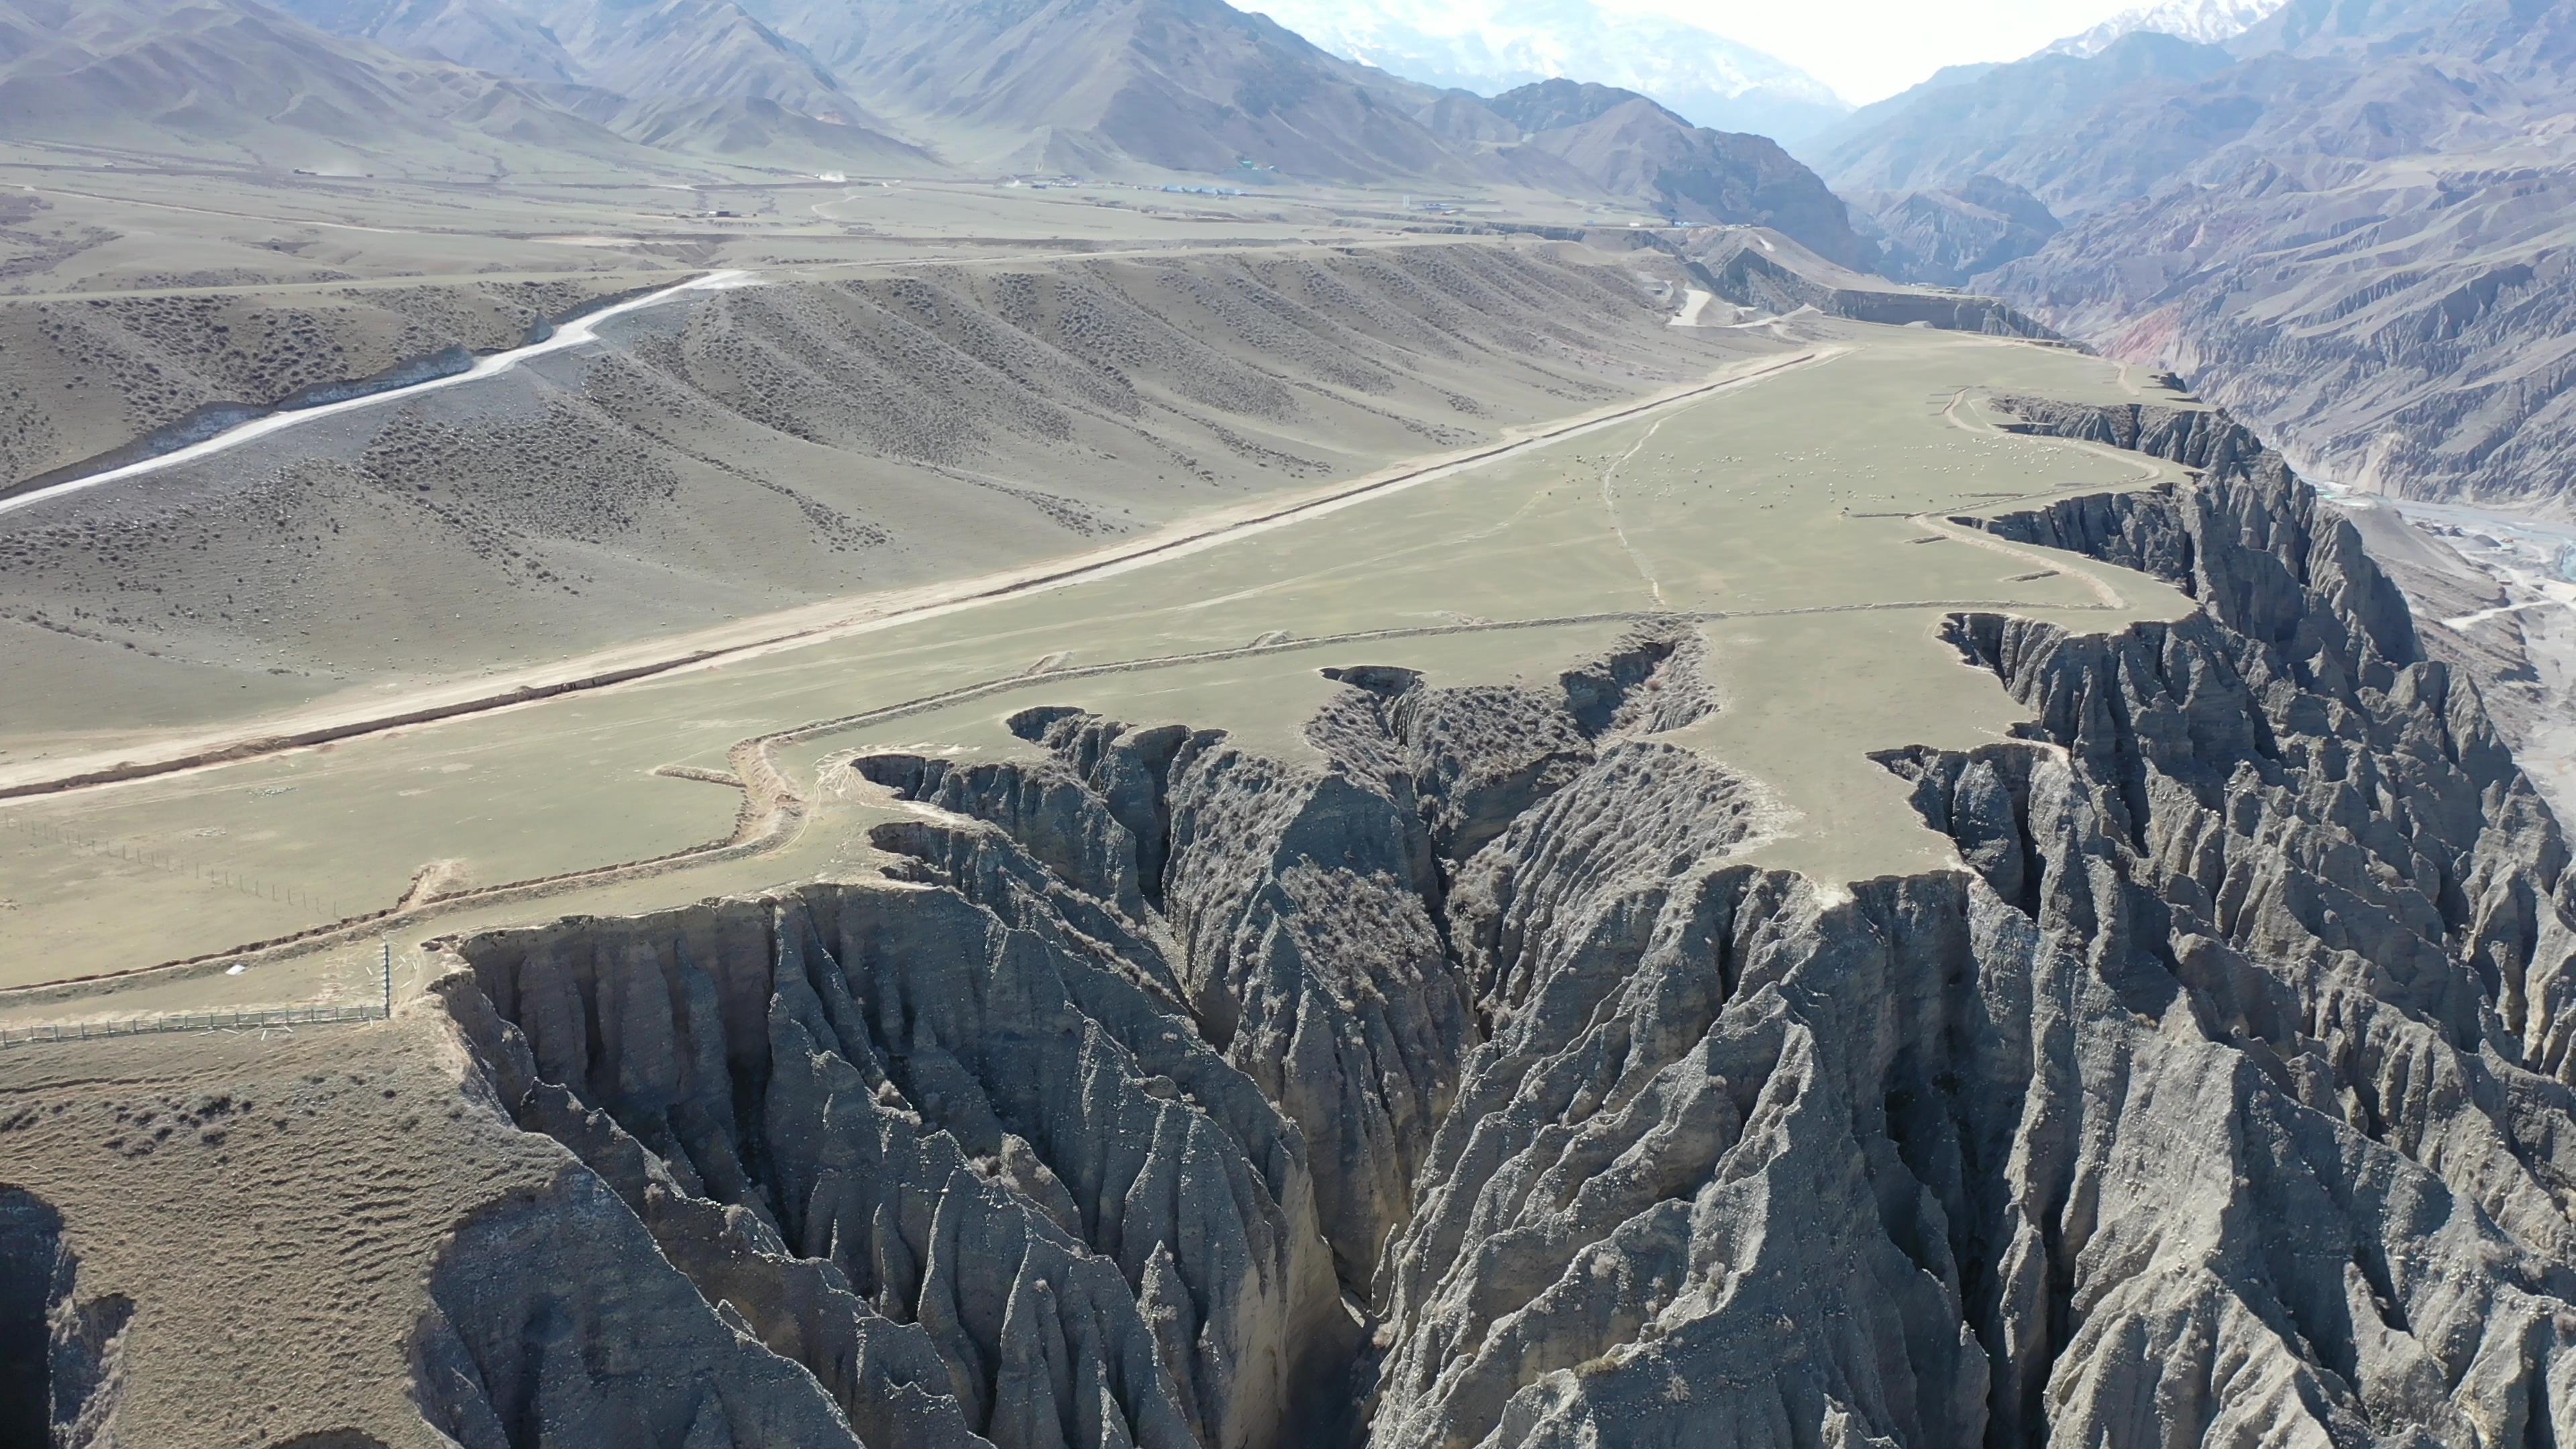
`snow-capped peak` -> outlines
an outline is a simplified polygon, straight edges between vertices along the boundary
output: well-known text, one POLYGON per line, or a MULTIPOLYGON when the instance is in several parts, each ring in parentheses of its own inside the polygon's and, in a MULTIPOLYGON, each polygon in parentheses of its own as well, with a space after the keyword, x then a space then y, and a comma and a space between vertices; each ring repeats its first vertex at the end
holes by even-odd
POLYGON ((1566 78, 1640 91, 1699 124, 1780 136, 1815 129, 1850 109, 1827 86, 1792 65, 1695 25, 1653 14, 1627 13, 1586 0, 1230 0, 1240 8, 1260 11, 1324 49, 1415 81, 1490 95, 1544 79, 1566 78))
POLYGON ((2042 52, 2088 57, 2099 53, 2123 36, 2140 32, 2162 33, 2205 44, 2216 44, 2240 35, 2283 7, 2287 0, 2163 0, 2126 11, 2079 34, 2057 41, 2042 52))

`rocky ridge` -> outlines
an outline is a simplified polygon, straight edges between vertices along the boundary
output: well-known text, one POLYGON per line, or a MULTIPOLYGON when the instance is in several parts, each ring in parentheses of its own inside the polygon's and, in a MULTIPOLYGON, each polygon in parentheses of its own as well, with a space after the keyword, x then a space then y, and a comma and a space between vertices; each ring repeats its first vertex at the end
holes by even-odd
POLYGON ((1711 228, 1691 233, 1679 249, 1714 294, 1738 305, 1781 315, 1807 307, 1827 315, 1892 326, 1921 325, 1937 329, 2042 339, 2056 337, 2047 327, 1994 297, 1892 286, 1881 278, 1854 273, 1775 234, 1740 228, 1711 228))
POLYGON ((1443 689, 1404 669, 1343 667, 1302 759, 1265 758, 1221 734, 1039 708, 1014 718, 1028 755, 974 763, 884 754, 856 767, 925 811, 879 828, 897 879, 470 939, 440 988, 502 1109, 581 1159, 562 1202, 525 1204, 523 1228, 458 1236, 435 1285, 462 1355, 425 1337, 423 1400, 464 1443, 1377 1444, 2530 1443, 2576 1434, 2576 1134, 2576 888, 2563 838, 2459 677, 2425 656, 2403 604, 2351 531, 2249 435, 2213 414, 2020 402, 2027 426, 2147 448, 2202 470, 2188 487, 2062 502, 1987 526, 2158 573, 2202 601, 2195 615, 2099 637, 1997 615, 1952 618, 1949 643, 2030 709, 2019 738, 1972 750, 1886 753, 1961 868, 1834 889, 1748 861, 1768 819, 1759 785, 1654 736, 1713 707, 1693 635, 1646 633, 1546 684, 1443 689), (506 1406, 596 1399, 595 1317, 532 1310, 614 1220, 649 1233, 671 1343, 710 1389, 621 1440, 506 1406), (604 1224, 577 1252, 555 1233, 575 1206, 604 1224), (847 1418, 837 1437, 795 1437, 816 1402, 847 1418))
POLYGON ((2026 189, 1980 174, 1952 188, 1915 191, 1896 196, 1855 197, 1864 228, 1882 243, 1884 272, 1898 281, 1952 287, 2038 250, 2064 225, 2026 189))

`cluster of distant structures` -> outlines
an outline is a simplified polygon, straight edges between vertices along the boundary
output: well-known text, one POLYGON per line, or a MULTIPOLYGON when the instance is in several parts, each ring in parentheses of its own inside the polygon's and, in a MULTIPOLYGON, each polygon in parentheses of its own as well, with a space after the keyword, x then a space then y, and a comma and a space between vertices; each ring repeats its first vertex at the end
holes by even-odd
MULTIPOLYGON (((1103 189, 1108 188, 1150 190, 1167 194, 1224 197, 1243 197, 1253 194, 1242 187, 1189 184, 1165 184, 1158 186, 1141 186, 1131 183, 1098 180, 1069 175, 1014 177, 1001 184, 1009 188, 1040 190, 1069 189, 1103 189)), ((1275 172, 1277 167, 1261 168, 1275 172)))

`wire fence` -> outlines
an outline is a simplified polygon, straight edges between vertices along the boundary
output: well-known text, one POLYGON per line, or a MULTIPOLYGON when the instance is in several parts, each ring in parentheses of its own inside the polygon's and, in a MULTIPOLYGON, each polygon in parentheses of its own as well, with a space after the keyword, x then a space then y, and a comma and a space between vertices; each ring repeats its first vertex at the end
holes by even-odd
POLYGON ((234 893, 312 911, 324 920, 348 919, 353 913, 347 904, 302 884, 245 872, 224 861, 197 859, 176 851, 76 833, 49 822, 0 811, 0 828, 33 846, 55 846, 83 855, 112 860, 234 893))
POLYGON ((153 1014, 73 1022, 0 1025, 0 1051, 35 1045, 170 1033, 243 1032, 387 1020, 387 1011, 377 1004, 326 1005, 153 1014))

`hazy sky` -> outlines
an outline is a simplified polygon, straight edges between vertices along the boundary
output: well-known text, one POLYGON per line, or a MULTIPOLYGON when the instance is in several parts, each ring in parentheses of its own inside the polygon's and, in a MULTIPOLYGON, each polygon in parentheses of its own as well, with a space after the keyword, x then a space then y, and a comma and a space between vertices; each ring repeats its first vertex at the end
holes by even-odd
POLYGON ((1800 66, 1857 104, 1878 100, 1927 77, 1940 66, 1973 61, 2014 59, 2137 5, 2141 0, 1604 0, 1619 10, 1658 10, 1693 22, 1800 66))

